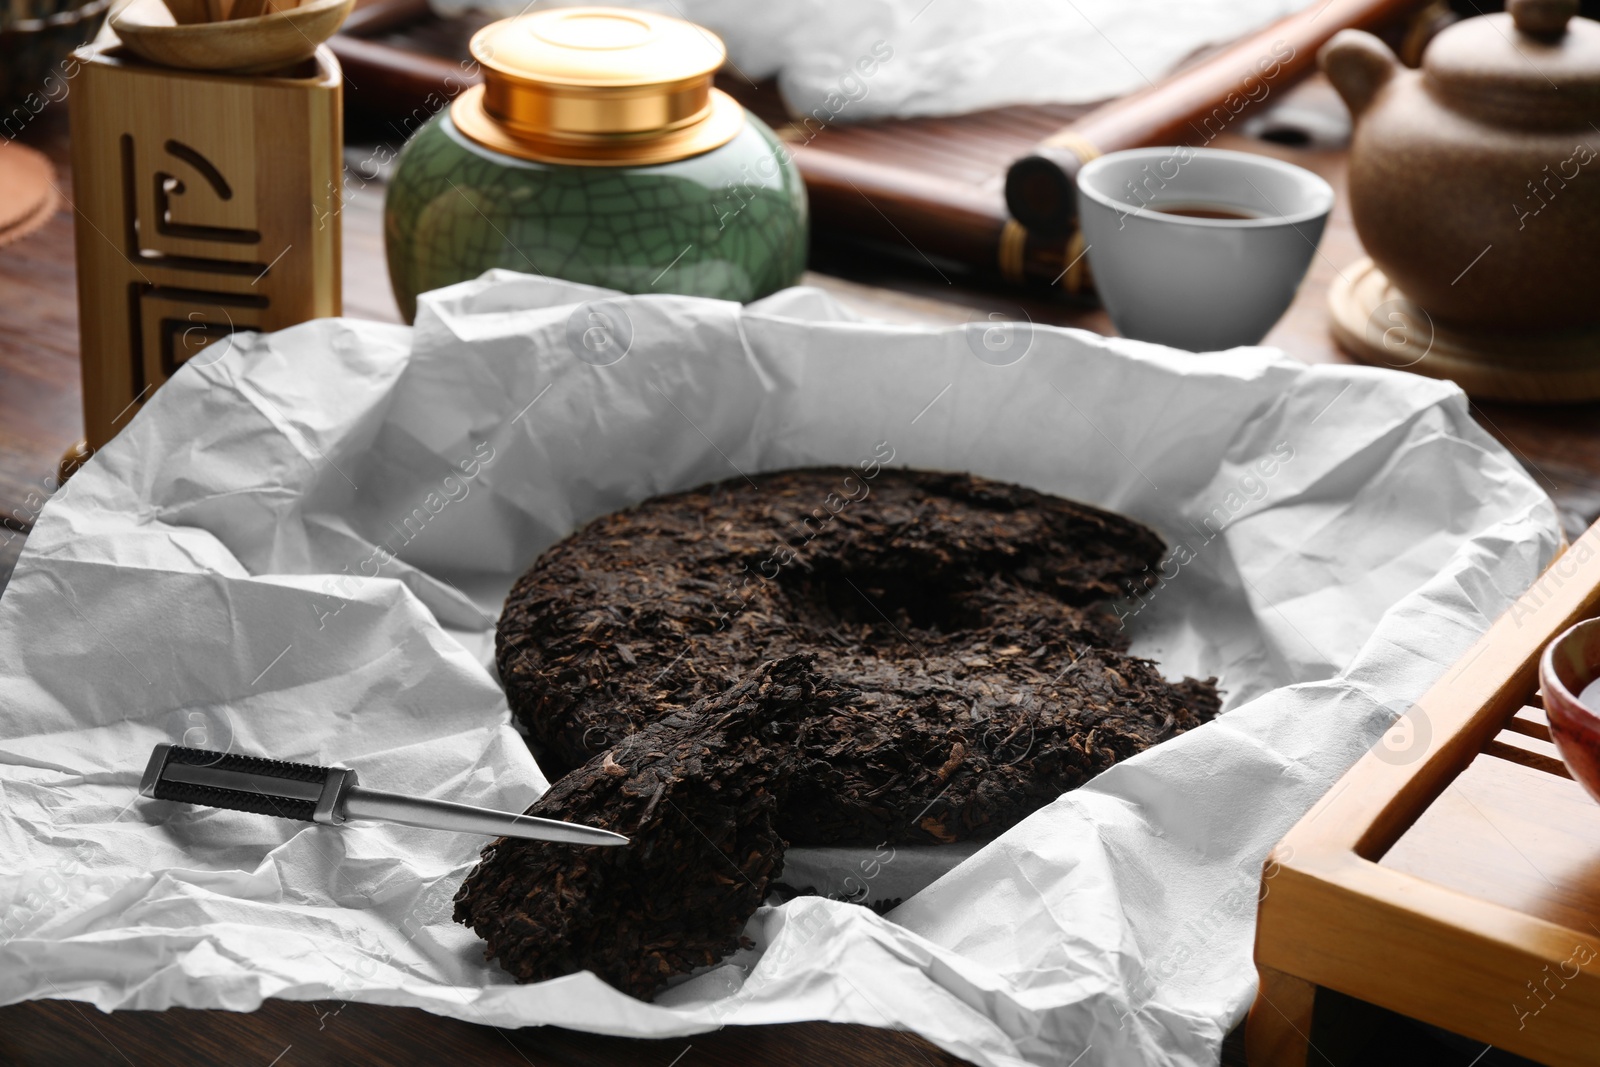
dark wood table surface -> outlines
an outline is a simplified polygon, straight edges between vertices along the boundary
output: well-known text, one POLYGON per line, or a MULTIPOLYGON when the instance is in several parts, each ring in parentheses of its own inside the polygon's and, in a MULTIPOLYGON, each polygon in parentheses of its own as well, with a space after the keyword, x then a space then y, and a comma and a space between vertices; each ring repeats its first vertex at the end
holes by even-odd
MULTIPOLYGON (((41 1064, 222 1063, 261 1067, 351 1063, 434 1064, 446 1059, 471 1064, 673 1067, 823 1063, 942 1067, 963 1062, 911 1035, 866 1027, 813 1023, 726 1029, 676 1040, 650 1041, 601 1037, 546 1027, 509 1031, 432 1016, 420 1011, 349 1003, 269 1001, 253 1014, 186 1010, 102 1013, 91 1006, 67 1001, 36 1001, 0 1009, 0 1063, 41 1064)), ((70 181, 64 108, 47 108, 20 138, 47 153, 57 164, 64 206, 42 230, 0 251, 0 579, 2 587, 40 509, 54 489, 57 461, 82 434, 70 181)), ((1032 320, 1113 333, 1104 312, 1084 304, 1070 305, 1043 291, 1023 293, 936 275, 899 260, 876 258, 819 242, 806 280, 867 315, 891 321, 952 324, 1021 307, 1032 320)), ((1600 403, 1557 407, 1475 403, 1472 411, 1484 427, 1503 442, 1555 499, 1571 536, 1600 516, 1600 403)), ((1265 341, 1306 362, 1348 362, 1327 335, 1327 286, 1362 253, 1344 198, 1344 152, 1287 147, 1225 134, 1218 146, 1268 153, 1304 165, 1331 180, 1340 196, 1321 247, 1294 304, 1265 341)), ((346 315, 398 322, 383 263, 380 192, 371 187, 353 195, 343 212, 346 315)), ((1472 1054, 1433 1043, 1404 1021, 1387 1019, 1350 1063, 1472 1063, 1472 1054)), ((1231 1038, 1223 1062, 1243 1062, 1231 1038)))

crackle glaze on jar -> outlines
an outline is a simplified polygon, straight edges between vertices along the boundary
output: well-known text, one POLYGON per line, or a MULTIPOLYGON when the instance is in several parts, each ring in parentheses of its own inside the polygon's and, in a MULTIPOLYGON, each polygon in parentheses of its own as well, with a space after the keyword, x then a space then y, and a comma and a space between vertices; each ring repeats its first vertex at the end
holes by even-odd
POLYGON ((421 128, 401 154, 385 200, 385 240, 392 285, 403 315, 410 322, 418 293, 472 278, 495 266, 634 293, 676 293, 748 302, 795 282, 804 267, 807 249, 807 204, 803 183, 773 131, 709 85, 722 54, 719 42, 686 23, 645 13, 573 7, 505 20, 479 31, 472 44, 487 79, 421 128))

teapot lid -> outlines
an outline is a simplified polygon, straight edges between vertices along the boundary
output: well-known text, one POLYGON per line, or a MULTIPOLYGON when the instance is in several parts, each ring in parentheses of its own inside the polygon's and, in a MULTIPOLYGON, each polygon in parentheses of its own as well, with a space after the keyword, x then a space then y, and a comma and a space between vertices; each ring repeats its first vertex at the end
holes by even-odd
POLYGON ((534 161, 606 166, 651 165, 698 155, 729 141, 744 125, 743 108, 711 85, 714 73, 727 57, 724 45, 716 36, 691 23, 644 10, 578 7, 547 10, 500 20, 475 33, 469 49, 484 71, 484 84, 462 94, 451 107, 451 117, 463 134, 493 149, 534 161))
POLYGON ((1600 23, 1577 16, 1579 0, 1509 0, 1507 12, 1465 19, 1443 31, 1427 48, 1422 64, 1426 83, 1454 103, 1485 118, 1517 124, 1546 127, 1582 124, 1600 117, 1600 23))

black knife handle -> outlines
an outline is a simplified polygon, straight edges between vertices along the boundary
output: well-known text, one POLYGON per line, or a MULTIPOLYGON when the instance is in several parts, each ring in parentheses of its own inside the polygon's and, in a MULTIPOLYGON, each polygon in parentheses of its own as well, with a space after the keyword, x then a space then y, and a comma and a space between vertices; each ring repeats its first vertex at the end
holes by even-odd
POLYGON ((296 763, 234 753, 226 753, 180 746, 173 746, 168 749, 165 763, 215 767, 221 770, 236 771, 320 785, 325 781, 330 769, 313 765, 296 763))
POLYGON ((314 821, 318 800, 335 769, 240 754, 218 752, 181 746, 157 746, 141 784, 142 795, 156 799, 203 805, 310 822, 314 821), (283 783, 282 789, 250 790, 236 789, 173 779, 174 767, 201 768, 252 775, 258 782, 275 780, 283 783))

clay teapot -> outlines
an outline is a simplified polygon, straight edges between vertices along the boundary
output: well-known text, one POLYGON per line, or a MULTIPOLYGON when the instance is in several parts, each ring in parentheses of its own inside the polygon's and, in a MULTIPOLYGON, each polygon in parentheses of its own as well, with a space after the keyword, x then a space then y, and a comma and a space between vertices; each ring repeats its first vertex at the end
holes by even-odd
POLYGON ((1600 37, 1600 23, 1577 17, 1578 0, 1510 0, 1508 13, 1471 18, 1447 28, 1427 47, 1420 70, 1407 70, 1379 39, 1362 31, 1342 30, 1321 51, 1320 64, 1353 113, 1354 130, 1350 152, 1349 195, 1357 231, 1368 253, 1390 281, 1442 323, 1477 332, 1505 333, 1572 329, 1600 324, 1600 37))

